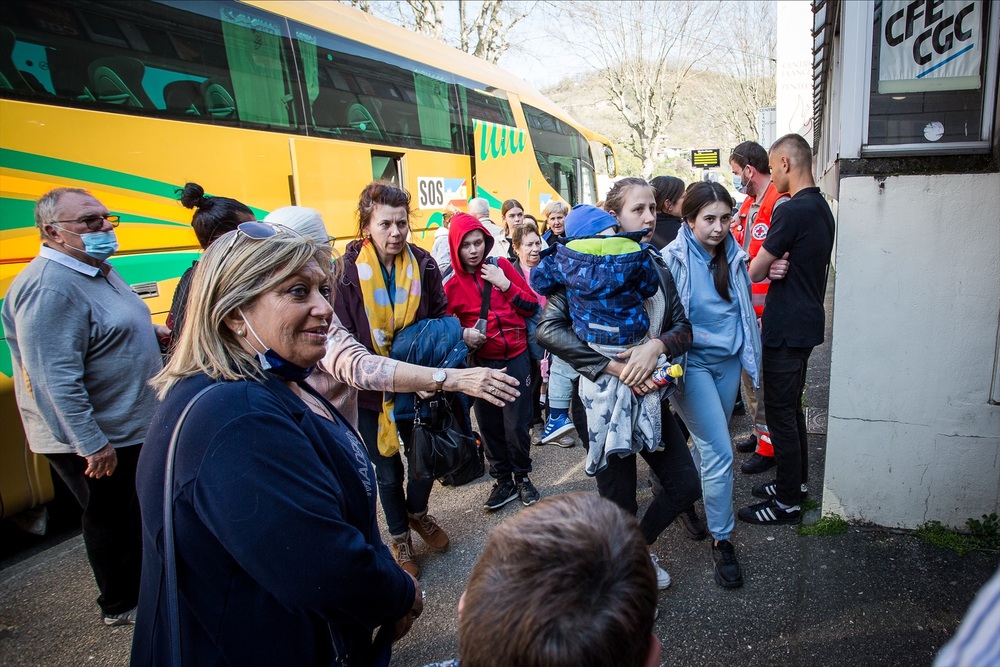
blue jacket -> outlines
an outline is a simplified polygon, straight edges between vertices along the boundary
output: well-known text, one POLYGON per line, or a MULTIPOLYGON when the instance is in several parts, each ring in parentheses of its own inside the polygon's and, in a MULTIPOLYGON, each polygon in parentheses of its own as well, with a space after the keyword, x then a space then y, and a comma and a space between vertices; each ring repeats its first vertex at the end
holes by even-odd
MULTIPOLYGON (((390 358, 418 365, 439 368, 451 368, 464 367, 469 351, 463 339, 463 328, 456 317, 444 317, 433 319, 425 319, 401 330, 394 336, 390 358)), ((396 420, 413 419, 415 414, 413 393, 396 393, 394 400, 394 415, 396 420)))
POLYGON ((628 346, 641 342, 649 331, 649 319, 643 301, 656 293, 659 283, 653 260, 645 250, 619 255, 591 255, 576 251, 562 244, 556 244, 542 253, 542 260, 531 273, 531 287, 540 294, 548 296, 565 286, 569 302, 574 330, 581 339, 591 343, 628 346))
MULTIPOLYGON (((739 353, 741 364, 752 379, 755 387, 760 387, 761 343, 759 329, 751 298, 750 281, 747 270, 748 255, 735 242, 731 234, 727 234, 724 242, 727 244, 727 256, 731 293, 737 298, 740 308, 740 324, 743 328, 743 341, 739 353)), ((691 287, 688 263, 689 243, 697 243, 688 225, 681 225, 677 237, 661 251, 674 280, 685 314, 690 313, 691 287)), ((683 384, 683 376, 678 379, 678 384, 683 384)), ((686 370, 686 356, 684 364, 686 370)))
MULTIPOLYGON (((416 589, 382 542, 377 524, 375 473, 364 446, 354 430, 338 417, 335 423, 317 416, 283 383, 272 377, 265 382, 231 381, 201 397, 189 414, 177 446, 173 495, 183 663, 193 665, 330 665, 346 650, 360 664, 371 664, 372 630, 404 616, 412 606, 416 589)), ((132 664, 144 666, 169 664, 163 553, 163 487, 166 453, 173 428, 190 398, 212 381, 204 375, 183 380, 172 389, 156 411, 141 453, 136 483, 143 521, 143 559, 138 614, 131 656, 132 664)))

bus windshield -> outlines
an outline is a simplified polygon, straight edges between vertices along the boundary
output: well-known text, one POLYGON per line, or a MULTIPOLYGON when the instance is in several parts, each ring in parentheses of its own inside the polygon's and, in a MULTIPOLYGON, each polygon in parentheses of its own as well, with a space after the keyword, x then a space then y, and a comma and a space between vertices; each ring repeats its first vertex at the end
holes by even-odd
POLYGON ((596 174, 588 141, 579 131, 553 115, 527 104, 521 104, 524 110, 537 163, 550 186, 567 202, 595 202, 596 174))

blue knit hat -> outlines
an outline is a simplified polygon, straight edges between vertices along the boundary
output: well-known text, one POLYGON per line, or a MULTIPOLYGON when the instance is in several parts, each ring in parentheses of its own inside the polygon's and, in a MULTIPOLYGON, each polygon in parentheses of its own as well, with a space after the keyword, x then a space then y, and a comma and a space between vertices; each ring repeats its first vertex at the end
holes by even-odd
POLYGON ((565 230, 567 238, 578 238, 597 235, 607 229, 618 225, 618 220, 604 210, 591 205, 579 204, 572 207, 565 220, 565 230))

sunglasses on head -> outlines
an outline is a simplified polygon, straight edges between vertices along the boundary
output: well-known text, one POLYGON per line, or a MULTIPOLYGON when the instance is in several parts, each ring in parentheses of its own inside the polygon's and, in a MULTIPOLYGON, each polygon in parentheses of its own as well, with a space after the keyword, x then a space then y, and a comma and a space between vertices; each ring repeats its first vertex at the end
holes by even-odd
POLYGON ((264 240, 282 233, 288 233, 297 236, 301 236, 298 232, 288 227, 281 225, 259 221, 247 221, 238 225, 227 249, 224 256, 228 255, 234 247, 238 239, 243 236, 255 241, 264 240))

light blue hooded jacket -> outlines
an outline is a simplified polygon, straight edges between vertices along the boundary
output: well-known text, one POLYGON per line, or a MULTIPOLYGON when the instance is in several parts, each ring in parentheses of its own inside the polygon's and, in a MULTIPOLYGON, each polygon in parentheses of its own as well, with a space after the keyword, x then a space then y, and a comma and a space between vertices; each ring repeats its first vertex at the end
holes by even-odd
MULTIPOLYGON (((752 305, 750 283, 746 265, 748 254, 736 245, 730 233, 725 240, 729 267, 729 278, 732 291, 739 303, 740 317, 744 335, 739 354, 741 364, 752 379, 755 387, 760 387, 761 340, 755 312, 752 305)), ((688 224, 682 224, 675 240, 665 247, 661 252, 674 279, 685 313, 690 317, 691 282, 688 261, 689 245, 697 242, 688 224)), ((686 371, 687 355, 682 363, 686 371)), ((678 380, 683 384, 683 376, 678 380)))

